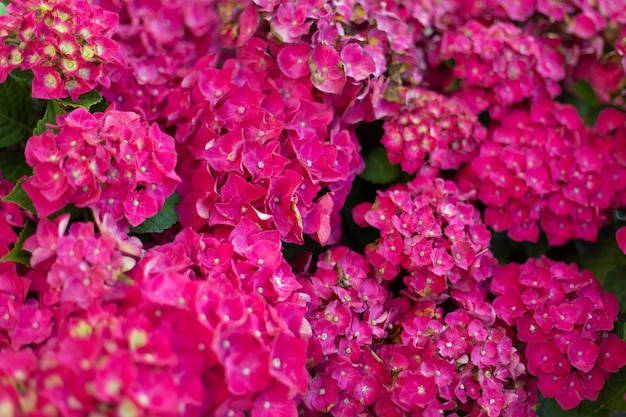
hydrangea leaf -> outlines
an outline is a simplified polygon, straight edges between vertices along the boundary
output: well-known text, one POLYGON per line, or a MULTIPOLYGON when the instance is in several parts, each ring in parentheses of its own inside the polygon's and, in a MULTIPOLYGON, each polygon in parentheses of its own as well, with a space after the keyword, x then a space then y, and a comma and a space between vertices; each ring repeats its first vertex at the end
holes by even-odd
POLYGON ((32 168, 26 164, 25 157, 23 149, 19 148, 20 149, 4 150, 0 151, 0 164, 2 176, 3 179, 15 182, 25 175, 28 176, 32 174, 32 168))
POLYGON ((103 98, 99 92, 92 90, 80 96, 76 102, 68 98, 57 100, 62 104, 71 107, 83 107, 89 110, 93 106, 101 102, 103 98))
POLYGON ((573 84, 572 88, 578 96, 590 105, 594 106, 599 104, 599 100, 592 86, 585 80, 581 80, 573 84))
POLYGON ((626 341, 626 322, 624 322, 623 318, 619 318, 617 323, 615 327, 617 331, 617 334, 621 339, 626 341))
POLYGON ((2 3, 0 3, 0 16, 3 16, 8 14, 6 6, 2 3))
POLYGON ((619 303, 619 308, 621 313, 626 313, 626 264, 612 269, 607 273, 602 285, 603 289, 612 293, 618 297, 619 303))
POLYGON ((30 94, 30 86, 35 74, 30 69, 24 70, 20 68, 15 68, 17 69, 12 70, 8 77, 12 78, 15 81, 27 87, 30 94))
POLYGON ((131 228, 132 232, 140 234, 147 233, 161 233, 179 221, 178 214, 176 210, 176 207, 180 200, 178 193, 174 193, 169 197, 168 197, 160 211, 155 215, 147 219, 136 227, 131 228))
POLYGON ((31 102, 31 94, 30 89, 26 83, 21 83, 12 77, 8 77, 4 83, 0 85, 0 148, 2 148, 19 143, 26 139, 31 135, 31 131, 34 118, 31 102))
POLYGON ((15 186, 13 190, 7 195, 0 200, 6 202, 13 202, 17 204, 22 208, 36 215, 36 210, 30 198, 26 193, 22 187, 23 181, 19 181, 15 186))
POLYGON ((511 262, 511 255, 513 251, 513 248, 511 244, 511 240, 507 238, 506 232, 497 232, 490 228, 491 236, 491 244, 492 252, 500 265, 505 265, 511 262))
POLYGON ((4 256, 0 258, 0 262, 12 261, 18 263, 28 266, 30 266, 30 252, 23 250, 22 247, 24 241, 34 233, 36 229, 36 227, 34 223, 27 222, 25 226, 20 233, 17 241, 12 249, 9 253, 4 256))
POLYGON ((373 242, 380 237, 380 231, 372 227, 363 228, 356 224, 353 218, 352 211, 354 207, 363 202, 374 201, 376 197, 376 188, 361 179, 356 179, 353 184, 352 188, 341 211, 343 229, 341 244, 354 248, 358 248, 361 252, 369 244, 373 242))
POLYGON ((60 106, 57 101, 53 100, 48 102, 44 116, 38 121, 36 126, 33 131, 33 135, 40 135, 44 133, 47 129, 46 125, 51 124, 55 124, 57 115, 66 113, 60 106))
POLYGON ((615 238, 615 231, 611 226, 600 231, 597 242, 590 244, 583 242, 578 242, 577 248, 579 252, 579 261, 577 262, 581 268, 589 270, 602 282, 610 270, 617 266, 624 265, 626 261, 624 254, 617 245, 615 238))
POLYGON ((549 252, 551 248, 548 243, 547 239, 544 233, 541 233, 539 241, 535 243, 531 242, 520 242, 520 246, 523 251, 527 257, 537 258, 549 252))
POLYGON ((378 146, 369 152, 365 159, 366 167, 360 177, 368 182, 376 184, 389 184, 395 181, 400 173, 400 166, 390 163, 388 159, 386 149, 382 146, 378 146))

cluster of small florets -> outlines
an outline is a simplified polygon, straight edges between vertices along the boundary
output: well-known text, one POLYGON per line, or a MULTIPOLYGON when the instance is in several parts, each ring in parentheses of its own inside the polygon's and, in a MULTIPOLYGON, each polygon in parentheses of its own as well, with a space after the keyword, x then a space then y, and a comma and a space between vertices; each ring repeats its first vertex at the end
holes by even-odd
POLYGON ((424 164, 445 170, 458 169, 461 165, 470 161, 478 153, 478 145, 485 139, 486 129, 478 123, 477 116, 470 111, 462 101, 452 98, 447 98, 429 90, 421 89, 411 89, 406 94, 406 103, 395 118, 384 121, 384 133, 381 142, 385 147, 390 162, 401 165, 402 169, 409 173, 415 173, 424 164))
MULTIPOLYGON (((300 287, 291 269, 282 256, 279 235, 276 230, 262 230, 250 220, 244 219, 229 233, 220 233, 225 237, 197 233, 185 228, 173 241, 150 249, 129 274, 146 302, 159 306, 163 311, 174 310, 186 312, 185 329, 180 334, 191 338, 185 345, 204 346, 195 355, 195 360, 207 364, 201 387, 210 387, 210 392, 195 392, 203 410, 212 410, 207 414, 225 417, 245 413, 283 409, 285 415, 295 415, 297 395, 305 392, 308 382, 305 365, 307 340, 311 333, 305 317, 306 307, 297 291, 300 287)), ((203 368, 190 362, 182 371, 193 373, 203 368)))
POLYGON ((117 24, 117 15, 94 6, 87 0, 62 1, 58 0, 42 1, 27 0, 10 2, 7 8, 7 14, 0 17, 0 81, 4 81, 9 73, 16 68, 33 71, 32 94, 34 98, 49 99, 60 98, 69 96, 75 100, 82 94, 94 89, 98 85, 109 86, 109 79, 103 70, 104 64, 113 60, 118 46, 111 38, 117 24))
POLYGON ((377 274, 386 280, 395 279, 402 267, 410 274, 403 279, 407 287, 416 297, 441 301, 449 296, 451 288, 465 293, 475 290, 489 277, 491 267, 495 261, 488 247, 491 236, 481 219, 478 210, 471 204, 469 196, 461 194, 453 182, 423 174, 405 185, 394 186, 379 194, 373 205, 365 203, 355 210, 355 220, 362 225, 371 225, 380 231, 380 238, 364 249, 377 274))
POLYGON ((518 340, 525 343, 524 353, 529 373, 538 378, 538 387, 545 398, 556 397, 556 401, 565 409, 574 408, 584 399, 596 400, 609 374, 626 365, 626 343, 611 332, 618 313, 617 296, 601 290, 599 281, 588 271, 580 271, 574 263, 570 265, 543 257, 537 259, 530 259, 524 264, 513 263, 495 268, 490 290, 497 296, 493 303, 497 316, 510 326, 515 326, 518 340))
POLYGON ((535 384, 527 377, 522 357, 515 347, 505 328, 494 324, 494 316, 487 320, 481 319, 482 313, 463 307, 446 311, 433 301, 418 301, 395 322, 402 330, 398 338, 401 342, 382 345, 377 351, 384 364, 390 369, 394 380, 391 386, 391 403, 395 405, 395 410, 389 407, 381 416, 403 416, 417 410, 425 416, 435 416, 450 412, 462 415, 514 416, 518 417, 535 415, 532 404, 536 401, 535 384))
MULTIPOLYGON (((613 180, 623 181, 624 175, 624 170, 626 170, 626 113, 611 107, 608 107, 600 112, 596 121, 593 131, 597 134, 604 138, 610 143, 610 147, 604 142, 608 153, 610 154, 611 162, 610 166, 603 168, 607 179, 612 174, 618 174, 618 177, 613 177, 613 180), (617 164, 613 166, 613 161, 617 164)), ((612 199, 611 208, 626 207, 626 193, 622 192, 622 188, 617 184, 617 189, 612 199)))
POLYGON ((558 83, 565 78, 564 57, 557 52, 558 40, 551 42, 525 33, 513 24, 497 22, 488 27, 476 21, 472 21, 452 31, 445 32, 442 38, 440 55, 444 58, 454 60, 453 75, 459 80, 463 95, 475 111, 489 110, 492 116, 502 114, 504 108, 527 99, 553 98, 559 94, 561 89, 558 83))
POLYGON ((545 232, 550 245, 561 245, 572 239, 596 241, 598 231, 610 217, 610 210, 618 206, 626 174, 626 170, 613 157, 613 150, 618 144, 592 133, 584 124, 573 107, 545 100, 530 106, 511 109, 490 132, 487 141, 482 144, 479 155, 461 171, 459 180, 461 188, 466 191, 477 190, 479 199, 487 206, 485 210, 485 222, 497 231, 507 231, 510 238, 517 241, 538 241, 541 229, 545 232))
POLYGON ((91 223, 69 223, 69 215, 59 216, 53 220, 41 219, 34 235, 24 241, 24 248, 32 253, 29 273, 24 277, 3 269, 0 303, 0 375, 10 376, 0 379, 0 400, 4 410, 63 412, 68 409, 88 411, 106 408, 125 415, 186 416, 214 415, 227 417, 240 413, 267 413, 280 409, 287 415, 296 415, 296 406, 307 387, 306 354, 311 328, 307 321, 304 299, 297 291, 301 285, 282 256, 279 235, 275 230, 262 230, 247 218, 222 238, 185 229, 172 242, 156 246, 144 252, 136 239, 127 239, 128 229, 108 215, 93 213, 101 232, 95 234, 91 223))
POLYGON ((165 112, 169 120, 177 125, 175 137, 179 141, 181 166, 178 171, 183 179, 179 190, 182 200, 178 209, 183 226, 192 226, 195 230, 222 225, 234 226, 243 218, 249 218, 264 228, 277 229, 285 242, 303 243, 303 234, 308 234, 324 245, 338 242, 340 237, 339 214, 354 178, 364 167, 353 128, 349 130, 342 128, 331 104, 318 100, 308 79, 293 80, 281 76, 275 59, 266 53, 267 43, 258 39, 237 49, 236 59, 228 60, 222 69, 213 68, 208 62, 199 63, 184 81, 185 88, 175 90, 170 94, 168 107, 165 112))
POLYGON ((221 23, 230 19, 229 15, 239 10, 239 6, 234 3, 202 0, 189 0, 179 4, 168 1, 132 2, 125 1, 95 0, 101 7, 121 17, 118 28, 112 38, 120 44, 119 61, 111 64, 106 68, 112 84, 102 91, 105 98, 118 104, 122 110, 138 112, 148 122, 162 120, 162 112, 171 89, 179 86, 182 79, 198 60, 208 54, 218 52, 221 47, 233 47, 221 23))
POLYGON ((144 303, 140 308, 131 308, 110 304, 105 307, 79 311, 68 315, 55 328, 55 338, 36 349, 30 347, 14 352, 4 351, 0 358, 0 401, 4 415, 86 415, 96 410, 114 415, 133 416, 147 415, 163 417, 175 415, 196 416, 204 415, 201 401, 203 393, 203 372, 209 347, 198 341, 202 329, 190 324, 188 317, 175 311, 162 310, 156 305, 144 303))
POLYGON ((104 216, 100 234, 94 231, 94 223, 72 223, 68 231, 69 213, 50 220, 42 219, 38 222, 36 232, 23 242, 22 248, 31 253, 29 264, 32 268, 25 271, 22 266, 18 271, 15 262, 0 262, 0 275, 4 284, 0 286, 0 329, 6 332, 6 346, 0 346, 0 350, 9 346, 14 350, 33 344, 43 344, 52 335, 56 324, 66 319, 60 312, 70 312, 87 309, 123 299, 129 288, 129 281, 124 273, 133 267, 136 259, 141 253, 141 244, 134 239, 126 238, 127 229, 114 227, 109 215, 104 216))
MULTIPOLYGON (((135 265, 135 259, 119 250, 116 238, 112 234, 101 233, 95 234, 93 222, 73 223, 68 227, 70 218, 69 214, 64 214, 52 220, 42 219, 38 222, 36 232, 24 242, 23 249, 31 252, 30 265, 34 270, 30 274, 33 280, 46 283, 45 287, 39 289, 40 293, 39 299, 47 306, 62 304, 69 309, 77 307, 85 310, 93 306, 101 306, 103 302, 116 300, 124 296, 129 283, 124 274, 135 265)), ((141 252, 132 251, 136 254, 141 252)))
POLYGON ((371 268, 366 257, 342 246, 337 246, 321 255, 314 273, 302 272, 297 277, 302 286, 302 292, 307 295, 307 319, 311 326, 312 336, 307 350, 308 367, 313 379, 303 400, 303 414, 312 416, 318 413, 328 413, 336 417, 348 417, 362 412, 374 413, 376 405, 385 395, 389 400, 389 394, 385 387, 390 385, 390 375, 372 349, 386 339, 393 326, 388 325, 395 315, 386 304, 391 295, 378 280, 372 279, 371 268))
POLYGON ((26 145, 26 161, 34 170, 34 174, 23 185, 40 217, 45 217, 70 204, 80 207, 96 208, 102 213, 111 213, 116 220, 126 218, 131 225, 136 226, 159 211, 168 196, 173 193, 179 178, 174 171, 177 161, 173 138, 164 133, 154 124, 150 126, 135 113, 118 111, 112 108, 93 114, 81 107, 65 115, 59 115, 54 129, 46 130, 42 135, 30 137, 26 145))
POLYGON ((623 0, 611 1, 604 0, 593 2, 586 0, 544 1, 536 1, 532 0, 527 2, 509 1, 501 2, 508 15, 514 20, 525 21, 536 12, 543 14, 553 22, 564 22, 567 33, 572 34, 581 39, 589 39, 601 33, 609 25, 626 24, 626 4, 623 0))

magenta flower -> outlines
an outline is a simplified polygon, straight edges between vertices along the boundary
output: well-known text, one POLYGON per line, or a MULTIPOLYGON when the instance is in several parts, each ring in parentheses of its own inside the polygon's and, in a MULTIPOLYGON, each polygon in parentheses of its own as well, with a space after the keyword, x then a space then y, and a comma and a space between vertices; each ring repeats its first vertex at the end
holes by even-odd
POLYGON ((600 351, 599 347, 591 341, 581 338, 579 338, 572 341, 569 345, 567 353, 567 357, 574 367, 584 372, 589 372, 594 367, 600 351))
POLYGON ((51 1, 44 5, 37 1, 29 0, 12 4, 6 9, 11 19, 3 18, 0 22, 2 44, 0 56, 8 56, 0 72, 0 81, 4 81, 12 69, 32 70, 34 74, 32 89, 33 97, 44 99, 56 99, 70 96, 72 100, 77 100, 80 95, 94 89, 98 85, 108 87, 110 80, 103 70, 105 65, 114 61, 114 55, 119 45, 110 39, 118 24, 117 15, 89 2, 82 0, 73 0, 69 2, 51 1))
POLYGON ((311 51, 311 47, 304 43, 298 43, 300 44, 289 45, 282 49, 280 51, 277 55, 277 63, 283 74, 290 78, 297 79, 307 75, 310 73, 309 62, 309 55, 311 51))
POLYGON ((419 374, 411 374, 405 371, 400 373, 396 382, 398 389, 394 391, 397 396, 395 402, 406 410, 410 410, 416 408, 425 408, 430 402, 434 400, 437 395, 438 389, 433 379, 419 374))
POLYGON ((375 64, 373 59, 359 44, 348 44, 341 50, 340 55, 341 61, 342 61, 346 76, 350 77, 356 81, 361 81, 370 77, 375 71, 375 64))
POLYGON ((117 221, 124 216, 133 225, 137 225, 147 218, 156 214, 168 196, 172 193, 179 178, 175 172, 176 156, 173 139, 163 133, 154 125, 150 127, 140 121, 138 115, 109 109, 105 112, 92 115, 80 106, 72 112, 58 117, 56 134, 49 130, 40 137, 34 136, 27 144, 27 161, 34 169, 34 175, 24 183, 24 188, 41 217, 46 217, 71 203, 81 207, 90 207, 105 213, 111 213, 117 221), (40 149, 41 145, 48 146, 47 152, 40 149), (118 198, 124 194, 124 200, 118 198))
POLYGON ((514 317, 516 329, 519 340, 526 343, 525 354, 529 373, 538 378, 538 387, 544 397, 549 398, 554 397, 562 407, 572 408, 578 405, 582 399, 592 399, 601 389, 608 376, 608 372, 594 377, 592 390, 586 390, 579 374, 589 374, 599 367, 609 371, 617 370, 616 366, 622 363, 622 356, 612 352, 623 343, 614 337, 607 337, 605 332, 610 331, 618 313, 613 295, 602 291, 598 281, 587 271, 580 271, 575 264, 569 265, 543 257, 536 259, 530 259, 523 265, 512 264, 495 269, 491 291, 497 296, 493 303, 497 316, 508 322, 513 320, 511 308, 518 309, 516 294, 520 293, 524 305, 514 317), (608 364, 603 368, 605 359, 608 364))
POLYGON ((323 92, 334 94, 340 94, 346 82, 346 75, 342 66, 339 54, 332 46, 321 44, 314 47, 310 57, 309 63, 313 85, 323 92))

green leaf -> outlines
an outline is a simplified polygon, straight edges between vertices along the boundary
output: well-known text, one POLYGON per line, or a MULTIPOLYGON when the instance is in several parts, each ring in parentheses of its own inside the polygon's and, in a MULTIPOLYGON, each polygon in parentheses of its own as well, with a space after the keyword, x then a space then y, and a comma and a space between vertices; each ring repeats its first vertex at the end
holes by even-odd
POLYGON ((0 85, 0 148, 16 144, 30 137, 34 117, 31 102, 31 93, 30 88, 26 83, 22 83, 9 76, 4 83, 0 85))
POLYGON ((2 3, 0 3, 0 16, 4 16, 8 14, 6 6, 2 3))
POLYGON ((576 94, 587 103, 593 106, 599 104, 599 100, 593 88, 587 81, 582 80, 575 83, 572 87, 576 94))
POLYGON ((140 234, 145 233, 161 233, 173 225, 178 221, 178 214, 175 209, 180 200, 178 193, 174 193, 169 197, 167 198, 161 210, 157 214, 152 217, 147 219, 142 223, 136 227, 131 228, 131 232, 140 234))
POLYGON ((602 285, 603 289, 612 293, 618 297, 619 303, 619 309, 621 313, 626 313, 626 266, 622 265, 612 269, 607 273, 602 285))
POLYGON ((55 124, 57 115, 66 113, 60 106, 58 102, 54 100, 48 102, 44 116, 38 121, 36 126, 33 130, 33 135, 41 135, 48 129, 46 125, 51 124, 55 124))
POLYGON ((30 176, 32 173, 32 168, 26 164, 24 151, 21 147, 20 149, 4 150, 0 151, 0 169, 3 179, 15 182, 23 176, 25 175, 30 176))
POLYGON ((386 149, 382 146, 378 146, 369 152, 365 159, 366 167, 360 177, 368 182, 376 184, 390 184, 397 178, 400 173, 400 166, 392 164, 388 161, 386 149))
POLYGON ((98 103, 90 107, 89 111, 92 113, 101 112, 105 112, 108 107, 110 106, 110 103, 105 98, 101 98, 103 99, 98 103))
POLYGON ((19 68, 15 68, 8 76, 22 85, 28 87, 29 92, 31 87, 31 83, 34 77, 32 70, 23 70, 19 68))
POLYGON ((511 262, 511 255, 513 251, 510 239, 507 238, 507 232, 497 232, 490 228, 491 236, 491 242, 490 246, 494 256, 497 260, 500 265, 505 265, 511 262))
POLYGON ((579 261, 578 263, 581 268, 590 270, 602 282, 605 278, 608 272, 617 266, 621 266, 626 264, 626 258, 618 246, 615 239, 615 228, 608 227, 600 231, 598 239, 595 243, 591 244, 584 242, 579 242, 579 261))
POLYGON ((7 195, 0 200, 4 202, 13 202, 17 204, 22 208, 36 215, 36 210, 31 200, 26 193, 22 187, 23 181, 19 181, 15 186, 13 190, 7 195))
POLYGON ((453 78, 451 81, 444 89, 445 92, 452 92, 460 90, 460 79, 456 78, 453 78))
POLYGON ((22 230, 19 235, 18 239, 13 248, 10 252, 1 258, 0 257, 0 262, 13 261, 30 267, 30 252, 26 251, 22 249, 23 244, 26 239, 35 233, 36 228, 35 223, 27 222, 22 230))
POLYGON ((81 95, 75 102, 69 98, 58 100, 61 104, 71 107, 77 108, 78 107, 83 107, 88 110, 94 105, 100 103, 103 99, 99 92, 93 90, 81 95))
POLYGON ((538 242, 534 243, 525 241, 520 243, 519 245, 527 257, 536 258, 546 254, 551 248, 548 244, 547 238, 544 233, 541 233, 538 242))

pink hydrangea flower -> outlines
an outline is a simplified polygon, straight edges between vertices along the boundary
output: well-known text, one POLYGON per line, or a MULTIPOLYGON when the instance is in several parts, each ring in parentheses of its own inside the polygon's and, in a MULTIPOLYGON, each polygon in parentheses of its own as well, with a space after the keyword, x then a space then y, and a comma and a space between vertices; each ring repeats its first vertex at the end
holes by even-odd
POLYGON ((516 325, 519 341, 526 343, 524 351, 529 373, 537 377, 539 389, 546 398, 554 397, 564 409, 574 408, 584 399, 594 400, 608 377, 607 371, 614 372, 626 365, 626 357, 622 354, 626 343, 609 333, 617 317, 617 298, 612 294, 601 290, 598 280, 589 271, 579 271, 576 265, 569 265, 542 257, 528 260, 525 264, 512 263, 506 266, 496 267, 490 289, 497 296, 493 303, 497 316, 510 325, 516 325), (577 383, 582 379, 599 379, 592 388, 585 383, 577 383), (524 303, 506 301, 520 296, 524 303))
POLYGON ((388 119, 384 125, 385 133, 381 141, 387 150, 390 162, 399 163, 404 171, 414 174, 424 163, 439 169, 456 169, 476 156, 479 144, 485 139, 486 131, 478 122, 477 118, 460 99, 446 98, 436 93, 422 89, 411 89, 406 92, 406 104, 401 108, 397 117, 388 119))
MULTIPOLYGON (((559 104, 547 100, 535 103, 532 108, 512 108, 490 132, 488 140, 481 145, 479 156, 461 170, 458 179, 460 187, 465 191, 477 190, 479 199, 486 205, 485 222, 497 231, 507 231, 508 236, 517 241, 538 241, 540 230, 545 231, 550 245, 561 245, 575 238, 591 241, 596 240, 598 231, 608 220, 610 210, 619 207, 622 203, 620 180, 626 173, 619 157, 619 141, 610 141, 593 133, 582 125, 582 121, 573 107, 559 104), (600 179, 608 176, 615 181, 606 182, 600 179)), ((602 119, 603 123, 608 130, 609 119, 602 119)))
POLYGON ((26 143, 26 161, 34 170, 34 175, 24 183, 24 188, 31 199, 40 217, 46 217, 71 203, 79 207, 92 207, 103 213, 111 213, 115 221, 125 217, 134 227, 157 213, 180 179, 175 172, 176 156, 173 139, 164 133, 155 125, 149 126, 134 113, 118 111, 110 108, 103 113, 91 114, 82 107, 57 118, 56 132, 48 129, 43 135, 33 137, 26 143))
POLYGON ((29 0, 14 2, 7 7, 7 15, 0 17, 1 46, 0 56, 11 56, 10 60, 1 65, 0 80, 4 81, 12 69, 32 70, 34 74, 32 89, 33 97, 44 99, 55 99, 67 97, 77 100, 80 95, 93 89, 97 86, 108 86, 110 81, 104 70, 105 63, 114 62, 114 55, 119 46, 110 38, 117 27, 117 15, 87 1, 83 0, 38 2, 29 0))

